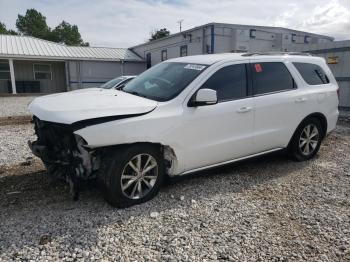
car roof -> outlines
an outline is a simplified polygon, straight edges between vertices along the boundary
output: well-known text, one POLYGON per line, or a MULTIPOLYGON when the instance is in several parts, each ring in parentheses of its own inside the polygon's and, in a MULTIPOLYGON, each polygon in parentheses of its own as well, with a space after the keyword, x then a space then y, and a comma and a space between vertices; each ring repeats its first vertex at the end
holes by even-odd
POLYGON ((124 75, 119 77, 130 78, 134 78, 137 76, 135 75, 124 75))
POLYGON ((181 57, 167 60, 169 62, 190 63, 207 65, 211 65, 218 62, 225 61, 253 60, 261 60, 274 58, 286 60, 287 59, 293 61, 298 60, 319 61, 323 59, 323 58, 312 56, 306 53, 300 53, 292 52, 288 53, 282 52, 269 52, 265 53, 232 53, 212 54, 198 55, 181 57))
POLYGON ((121 78, 125 79, 134 78, 137 76, 135 75, 123 75, 116 77, 110 80, 113 80, 121 78))
POLYGON ((221 54, 214 54, 198 55, 181 57, 167 60, 167 61, 172 62, 193 63, 197 64, 210 65, 220 61, 229 59, 238 60, 242 58, 242 54, 232 53, 225 53, 221 54))

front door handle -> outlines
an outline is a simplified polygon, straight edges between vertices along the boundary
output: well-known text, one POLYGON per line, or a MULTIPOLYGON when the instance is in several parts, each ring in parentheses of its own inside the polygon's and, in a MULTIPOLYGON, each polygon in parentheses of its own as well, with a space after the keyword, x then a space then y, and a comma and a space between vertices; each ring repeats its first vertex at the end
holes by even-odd
POLYGON ((303 97, 302 97, 295 99, 296 104, 297 103, 301 103, 307 101, 307 98, 303 97))
POLYGON ((236 111, 239 113, 244 113, 249 112, 253 109, 251 108, 253 107, 245 106, 240 108, 236 111))

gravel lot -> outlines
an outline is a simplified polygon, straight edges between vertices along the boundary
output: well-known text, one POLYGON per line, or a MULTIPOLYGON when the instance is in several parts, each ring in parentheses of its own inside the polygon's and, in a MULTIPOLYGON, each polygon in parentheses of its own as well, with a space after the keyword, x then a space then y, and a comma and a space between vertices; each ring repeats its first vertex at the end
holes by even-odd
POLYGON ((23 124, 19 125, 0 125, 0 168, 3 166, 10 166, 22 163, 24 165, 29 161, 33 161, 34 157, 27 145, 27 140, 35 140, 34 129, 33 124, 23 124))
MULTIPOLYGON (((2 169, 3 174, 0 180, 0 260, 29 260, 42 261, 46 260, 87 261, 104 259, 125 261, 160 260, 170 261, 183 260, 202 261, 220 260, 243 261, 350 261, 350 124, 343 124, 325 141, 317 158, 308 162, 294 163, 280 153, 201 173, 177 180, 164 187, 155 199, 145 204, 122 210, 112 208, 104 202, 98 190, 88 187, 82 192, 81 199, 77 202, 71 201, 67 187, 61 184, 49 185, 41 165, 33 164, 26 167, 16 165, 2 169)), ((6 150, 1 141, 2 150, 6 150)))
POLYGON ((0 97, 0 118, 3 117, 8 117, 29 115, 27 108, 29 104, 35 97, 31 96, 27 96, 21 97, 17 96, 13 97, 9 96, 10 97, 0 97))

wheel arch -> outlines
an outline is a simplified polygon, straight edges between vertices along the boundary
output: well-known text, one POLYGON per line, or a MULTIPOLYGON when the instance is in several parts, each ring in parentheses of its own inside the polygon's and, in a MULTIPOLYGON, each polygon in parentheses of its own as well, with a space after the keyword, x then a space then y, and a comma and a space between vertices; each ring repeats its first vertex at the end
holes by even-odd
POLYGON ((299 124, 295 129, 292 136, 291 137, 288 144, 288 146, 289 148, 295 134, 302 124, 307 120, 311 118, 315 118, 319 120, 321 124, 323 131, 322 138, 323 140, 327 133, 328 124, 326 116, 323 113, 317 112, 307 115, 304 119, 301 120, 299 124))
POLYGON ((307 116, 301 123, 307 119, 311 118, 315 118, 319 120, 321 124, 323 133, 322 135, 322 139, 326 136, 328 127, 328 124, 326 116, 322 113, 318 112, 314 112, 316 113, 313 113, 307 116))
POLYGON ((171 176, 175 175, 175 173, 178 167, 178 161, 174 148, 169 145, 165 145, 161 143, 151 142, 135 142, 133 143, 126 143, 108 146, 98 149, 100 151, 105 153, 109 151, 114 150, 112 151, 118 150, 120 151, 127 147, 139 145, 150 145, 156 147, 162 154, 164 158, 165 164, 164 162, 165 170, 167 175, 171 176))

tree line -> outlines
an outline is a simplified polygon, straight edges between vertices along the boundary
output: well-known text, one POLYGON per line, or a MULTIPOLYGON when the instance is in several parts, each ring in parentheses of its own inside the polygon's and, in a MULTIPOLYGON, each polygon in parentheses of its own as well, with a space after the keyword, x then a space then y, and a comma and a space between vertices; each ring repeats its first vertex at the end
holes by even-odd
POLYGON ((46 17, 36 10, 34 9, 28 9, 25 15, 18 14, 18 17, 16 21, 16 27, 18 31, 7 29, 4 23, 0 22, 0 34, 19 35, 31 36, 36 37, 42 39, 73 46, 89 46, 89 42, 84 42, 82 38, 77 25, 72 25, 64 20, 58 25, 52 29, 47 25, 46 21, 46 17))
POLYGON ((154 40, 166 37, 170 35, 170 31, 165 28, 161 29, 158 29, 157 31, 157 29, 152 32, 151 33, 151 39, 150 37, 149 41, 154 41, 154 40))

